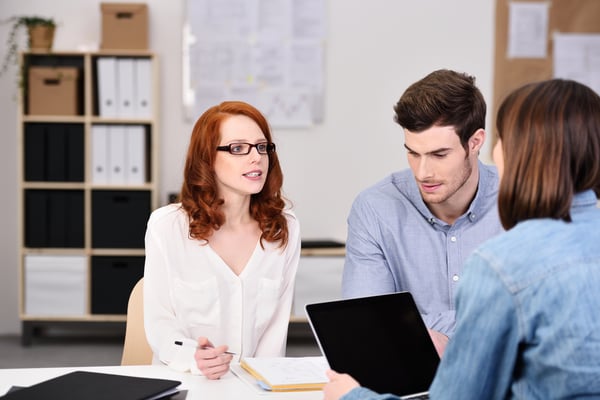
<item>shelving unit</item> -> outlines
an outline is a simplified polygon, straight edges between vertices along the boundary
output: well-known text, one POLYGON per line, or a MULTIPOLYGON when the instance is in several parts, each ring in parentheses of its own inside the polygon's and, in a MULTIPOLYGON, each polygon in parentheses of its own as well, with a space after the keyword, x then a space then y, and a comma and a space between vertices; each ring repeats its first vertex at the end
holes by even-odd
MULTIPOLYGON (((20 318, 22 322, 22 345, 29 345, 38 328, 51 325, 103 323, 124 325, 127 301, 131 288, 143 274, 144 254, 144 232, 150 212, 158 207, 158 60, 153 53, 145 51, 101 51, 97 52, 79 52, 25 53, 21 56, 24 86, 19 103, 18 134, 19 180, 19 253, 20 318), (99 111, 98 59, 103 57, 150 60, 151 112, 148 118, 104 118, 99 111), (135 183, 99 183, 94 180, 92 162, 94 155, 92 131, 98 125, 134 127, 142 132, 145 180, 135 183), (78 73, 74 91, 76 110, 72 115, 46 115, 30 112, 28 71, 36 67, 75 68, 78 73)), ((64 101, 57 98, 45 101, 64 101)))

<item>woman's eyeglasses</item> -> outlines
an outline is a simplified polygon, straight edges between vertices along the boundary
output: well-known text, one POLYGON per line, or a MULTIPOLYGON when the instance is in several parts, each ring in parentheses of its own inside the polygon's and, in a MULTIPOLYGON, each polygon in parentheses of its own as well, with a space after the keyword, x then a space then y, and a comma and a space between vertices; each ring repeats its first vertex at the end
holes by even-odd
POLYGON ((263 155, 275 152, 275 144, 267 142, 261 142, 256 144, 244 143, 232 143, 228 145, 219 146, 215 149, 218 151, 226 151, 233 155, 248 155, 254 146, 259 154, 263 155))

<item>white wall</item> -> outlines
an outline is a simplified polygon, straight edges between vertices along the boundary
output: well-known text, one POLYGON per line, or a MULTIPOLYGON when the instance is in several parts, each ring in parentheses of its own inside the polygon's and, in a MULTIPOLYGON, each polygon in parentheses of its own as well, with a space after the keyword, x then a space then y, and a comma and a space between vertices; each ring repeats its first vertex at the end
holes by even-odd
MULTIPOLYGON (((492 98, 494 19, 494 2, 490 0, 327 0, 329 20, 326 60, 326 98, 324 123, 309 129, 276 129, 274 133, 285 176, 284 193, 293 201, 305 238, 330 238, 345 240, 347 215, 353 199, 359 191, 392 171, 407 167, 400 127, 393 122, 393 105, 408 85, 435 69, 450 68, 476 75, 479 86, 489 103, 492 98)), ((180 30, 184 12, 184 1, 147 0, 150 12, 150 47, 159 57, 161 70, 160 161, 160 199, 166 199, 167 193, 177 191, 181 182, 181 171, 192 122, 185 122, 181 102, 181 59, 180 30)), ((14 70, 0 77, 0 183, 3 193, 0 202, 0 334, 21 332, 18 316, 17 229, 17 196, 16 83, 14 70)), ((53 17, 60 23, 55 38, 55 50, 71 50, 98 43, 100 35, 100 0, 0 0, 0 20, 16 15, 37 15, 53 17)), ((0 57, 5 54, 8 25, 0 25, 0 57)), ((489 145, 481 157, 489 163, 489 145)))

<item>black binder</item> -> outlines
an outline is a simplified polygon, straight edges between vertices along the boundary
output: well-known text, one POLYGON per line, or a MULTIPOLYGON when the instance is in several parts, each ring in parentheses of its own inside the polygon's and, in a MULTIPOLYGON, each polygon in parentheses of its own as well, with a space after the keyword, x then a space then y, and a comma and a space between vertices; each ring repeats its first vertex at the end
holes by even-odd
POLYGON ((46 128, 47 162, 47 180, 57 182, 66 181, 67 174, 66 171, 68 159, 66 154, 67 146, 66 130, 63 124, 48 124, 46 128))
POLYGON ((37 384, 10 392, 0 399, 5 400, 26 400, 69 399, 104 400, 135 400, 168 398, 167 396, 178 393, 176 388, 182 383, 179 381, 153 378, 137 377, 82 371, 75 371, 37 384))
POLYGON ((25 181, 46 181, 47 163, 47 150, 45 125, 41 124, 28 124, 25 125, 24 139, 25 139, 24 145, 25 155, 24 161, 25 177, 25 181))

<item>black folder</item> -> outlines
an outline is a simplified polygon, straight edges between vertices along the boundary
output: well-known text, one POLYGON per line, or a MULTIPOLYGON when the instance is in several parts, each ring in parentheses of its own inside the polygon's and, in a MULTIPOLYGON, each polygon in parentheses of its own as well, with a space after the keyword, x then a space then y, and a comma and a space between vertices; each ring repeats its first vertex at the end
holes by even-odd
POLYGON ((84 180, 84 131, 83 125, 79 124, 66 124, 66 153, 67 157, 66 176, 66 181, 73 182, 83 182, 84 180))
POLYGON ((47 136, 46 140, 47 150, 47 180, 50 181, 57 182, 66 181, 67 177, 67 166, 68 158, 66 153, 67 147, 67 139, 65 126, 61 124, 48 124, 46 131, 47 136))
POLYGON ((47 240, 48 228, 47 224, 48 206, 48 192, 43 190, 33 190, 27 189, 25 193, 25 247, 47 247, 47 240))
POLYGON ((24 144, 25 156, 24 162, 25 176, 25 181, 45 181, 47 169, 46 164, 47 153, 46 144, 46 139, 45 124, 27 123, 25 126, 24 144))
POLYGON ((161 399, 177 393, 177 388, 182 382, 172 380, 138 377, 83 371, 75 371, 34 385, 10 392, 0 399, 5 400, 26 400, 69 399, 102 400, 126 400, 161 399))

